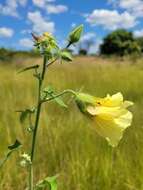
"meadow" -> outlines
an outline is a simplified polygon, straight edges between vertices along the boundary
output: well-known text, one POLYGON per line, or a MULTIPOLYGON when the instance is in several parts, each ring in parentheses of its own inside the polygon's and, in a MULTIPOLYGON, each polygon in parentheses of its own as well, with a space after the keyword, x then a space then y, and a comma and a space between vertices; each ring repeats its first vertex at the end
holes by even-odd
MULTIPOLYGON (((51 85, 55 87, 58 92, 67 89, 81 90, 97 96, 103 97, 107 94, 113 94, 117 92, 122 92, 125 98, 134 102, 134 106, 131 109, 134 116, 132 126, 125 131, 124 136, 118 147, 114 149, 108 145, 104 139, 98 136, 86 118, 80 113, 72 99, 68 102, 66 95, 64 99, 68 105, 68 109, 63 109, 53 102, 45 104, 43 108, 38 136, 35 161, 34 161, 36 173, 35 180, 36 181, 44 177, 59 174, 58 181, 59 190, 143 190, 143 59, 140 59, 135 62, 128 59, 123 60, 121 59, 93 57, 76 57, 72 63, 64 64, 57 64, 50 67, 46 75, 45 86, 51 85)), ((36 85, 35 80, 31 76, 32 70, 18 75, 17 72, 23 66, 42 62, 40 58, 36 59, 32 58, 30 59, 16 60, 11 63, 1 63, 0 66, 0 159, 6 154, 6 149, 9 144, 13 143, 16 138, 20 140, 24 147, 12 155, 0 172, 0 189, 5 190, 25 190, 27 181, 27 172, 25 168, 21 168, 20 163, 19 155, 28 149, 26 148, 31 146, 30 138, 31 134, 27 132, 27 125, 26 121, 21 127, 19 120, 19 115, 15 110, 24 109, 31 104, 31 106, 34 104, 36 96, 36 85)))

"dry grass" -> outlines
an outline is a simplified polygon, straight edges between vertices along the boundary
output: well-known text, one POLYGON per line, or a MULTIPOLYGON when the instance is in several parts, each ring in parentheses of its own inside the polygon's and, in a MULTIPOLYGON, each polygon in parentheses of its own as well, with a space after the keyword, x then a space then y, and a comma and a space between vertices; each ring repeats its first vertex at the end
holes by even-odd
MULTIPOLYGON (((48 71, 46 79, 45 86, 49 84, 55 87, 58 92, 64 89, 69 88, 76 90, 82 89, 84 92, 88 92, 97 96, 104 96, 108 93, 112 94, 120 91, 124 94, 125 98, 135 102, 132 110, 134 114, 134 118, 132 126, 125 132, 124 137, 116 149, 109 147, 106 141, 97 135, 88 122, 81 114, 73 103, 71 102, 68 109, 63 109, 54 103, 51 103, 44 106, 38 136, 35 164, 36 166, 36 173, 35 180, 38 180, 45 176, 60 173, 59 181, 59 189, 78 190, 139 190, 143 189, 143 121, 142 117, 143 113, 143 87, 142 83, 143 79, 143 66, 141 58, 136 64, 129 60, 105 59, 93 57, 77 57, 73 63, 61 65, 53 65, 48 71)), ((31 76, 31 71, 17 76, 16 71, 20 64, 14 65, 0 65, 0 97, 1 101, 0 112, 0 157, 2 158, 6 151, 7 146, 17 138, 22 142, 23 146, 22 152, 27 152, 27 148, 30 147, 30 135, 26 129, 28 126, 26 122, 22 127, 18 120, 18 114, 14 111, 18 109, 23 109, 30 105, 33 105, 36 95, 36 82, 31 76)), ((2 169, 0 176, 0 189, 5 190, 24 190, 26 186, 26 178, 27 174, 26 170, 20 167, 19 162, 19 156, 20 152, 16 152, 2 169)), ((25 61, 19 60, 23 64, 30 64, 40 63, 41 60, 30 59, 25 61)), ((68 99, 65 96, 65 101, 68 99)))

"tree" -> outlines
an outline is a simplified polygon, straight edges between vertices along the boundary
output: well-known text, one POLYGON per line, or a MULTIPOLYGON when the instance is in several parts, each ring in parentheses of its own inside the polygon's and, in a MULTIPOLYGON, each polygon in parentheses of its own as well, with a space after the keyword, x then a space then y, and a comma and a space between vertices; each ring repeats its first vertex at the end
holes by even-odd
POLYGON ((100 52, 101 54, 110 55, 116 55, 123 56, 129 54, 136 53, 140 53, 141 51, 141 49, 139 45, 135 39, 134 38, 132 32, 127 31, 123 29, 119 29, 109 34, 104 38, 103 42, 100 47, 100 52))
POLYGON ((85 49, 80 49, 79 51, 79 55, 87 55, 87 50, 85 49))
POLYGON ((136 40, 141 49, 142 54, 143 52, 143 37, 138 37, 140 38, 136 38, 136 40))

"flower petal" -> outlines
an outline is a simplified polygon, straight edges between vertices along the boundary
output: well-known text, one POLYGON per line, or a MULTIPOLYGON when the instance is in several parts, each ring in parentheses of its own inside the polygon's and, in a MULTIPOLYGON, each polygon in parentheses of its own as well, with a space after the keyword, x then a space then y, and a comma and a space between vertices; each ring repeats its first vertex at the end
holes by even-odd
POLYGON ((120 127, 125 129, 129 126, 130 126, 132 121, 132 117, 133 117, 131 112, 129 111, 127 111, 127 113, 123 115, 119 116, 121 117, 115 119, 115 123, 119 125, 120 127))
POLYGON ((123 103, 123 107, 126 108, 133 105, 134 103, 130 101, 124 101, 123 103))
POLYGON ((104 98, 101 100, 101 105, 104 106, 111 107, 120 106, 123 102, 123 95, 119 92, 113 95, 112 96, 108 95, 104 98))
POLYGON ((94 116, 95 115, 99 115, 104 118, 104 117, 108 117, 106 116, 110 117, 115 118, 120 116, 121 115, 125 114, 127 111, 127 110, 121 107, 111 107, 95 106, 87 106, 87 112, 92 115, 94 116))
POLYGON ((112 119, 114 118, 106 120, 108 119, 99 116, 95 117, 94 122, 94 127, 96 131, 100 136, 104 137, 108 141, 110 145, 114 147, 118 145, 119 142, 123 135, 124 130, 131 124, 132 116, 130 112, 128 112, 128 113, 122 116, 115 120, 116 119, 112 119))

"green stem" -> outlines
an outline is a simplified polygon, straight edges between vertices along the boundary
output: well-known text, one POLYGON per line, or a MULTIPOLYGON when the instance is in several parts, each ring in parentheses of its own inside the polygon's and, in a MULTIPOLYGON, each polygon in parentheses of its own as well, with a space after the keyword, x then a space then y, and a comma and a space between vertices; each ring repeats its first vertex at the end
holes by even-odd
POLYGON ((33 168, 32 163, 29 167, 29 189, 32 190, 33 190, 33 168))
POLYGON ((41 103, 47 102, 55 99, 56 98, 57 98, 65 94, 70 93, 74 95, 75 97, 76 93, 72 90, 68 89, 69 90, 64 90, 64 91, 56 95, 54 95, 54 96, 41 101, 41 103))
POLYGON ((38 130, 40 116, 41 110, 41 90, 43 82, 45 75, 46 68, 46 64, 47 60, 45 55, 44 57, 44 60, 43 65, 42 72, 41 76, 39 80, 38 94, 37 109, 35 123, 34 128, 32 140, 31 155, 30 154, 31 158, 31 164, 29 174, 29 190, 33 190, 33 163, 35 148, 37 133, 37 128, 38 130))

